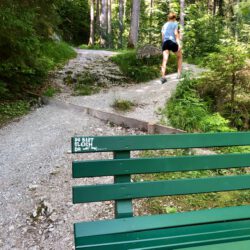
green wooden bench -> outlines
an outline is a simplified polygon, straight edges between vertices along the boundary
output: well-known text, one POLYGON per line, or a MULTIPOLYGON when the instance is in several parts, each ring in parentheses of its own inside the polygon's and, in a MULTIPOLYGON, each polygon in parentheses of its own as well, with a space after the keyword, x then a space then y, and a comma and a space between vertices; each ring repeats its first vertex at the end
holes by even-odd
POLYGON ((246 145, 250 145, 250 132, 240 133, 221 133, 187 134, 148 135, 128 136, 72 137, 72 153, 113 152, 115 159, 84 161, 74 161, 72 166, 73 172, 73 178, 81 178, 103 176, 114 176, 114 184, 108 184, 73 186, 73 203, 84 203, 111 200, 115 200, 115 218, 108 220, 74 223, 75 249, 105 249, 109 250, 136 249, 212 249, 235 249, 239 247, 243 249, 250 249, 250 206, 246 205, 230 207, 225 207, 171 214, 140 216, 133 216, 132 199, 138 198, 206 193, 250 189, 250 175, 235 175, 208 177, 204 178, 131 182, 131 175, 155 173, 222 169, 246 167, 250 166, 250 154, 243 153, 212 155, 178 156, 155 158, 130 158, 130 152, 136 150, 186 149, 191 148, 203 148, 246 145))

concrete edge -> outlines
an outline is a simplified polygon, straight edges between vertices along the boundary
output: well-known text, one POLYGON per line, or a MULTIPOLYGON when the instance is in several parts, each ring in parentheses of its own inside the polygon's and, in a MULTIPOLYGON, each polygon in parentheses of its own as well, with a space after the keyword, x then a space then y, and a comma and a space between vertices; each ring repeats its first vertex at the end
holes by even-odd
POLYGON ((154 122, 149 122, 141 120, 134 118, 127 117, 120 114, 108 112, 88 107, 81 106, 69 103, 65 103, 58 100, 50 100, 49 103, 52 104, 60 106, 66 108, 73 108, 86 113, 93 117, 97 118, 103 121, 112 123, 116 125, 128 128, 132 128, 139 129, 150 134, 167 134, 186 133, 186 131, 158 124, 154 122))

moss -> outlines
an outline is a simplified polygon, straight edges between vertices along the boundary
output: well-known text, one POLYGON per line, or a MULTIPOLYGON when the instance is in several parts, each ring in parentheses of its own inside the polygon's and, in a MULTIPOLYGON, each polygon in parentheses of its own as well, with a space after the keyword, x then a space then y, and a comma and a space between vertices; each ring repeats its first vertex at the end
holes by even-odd
POLYGON ((122 100, 116 99, 113 104, 112 106, 115 110, 119 111, 128 112, 126 111, 131 111, 136 105, 132 102, 128 100, 122 100))

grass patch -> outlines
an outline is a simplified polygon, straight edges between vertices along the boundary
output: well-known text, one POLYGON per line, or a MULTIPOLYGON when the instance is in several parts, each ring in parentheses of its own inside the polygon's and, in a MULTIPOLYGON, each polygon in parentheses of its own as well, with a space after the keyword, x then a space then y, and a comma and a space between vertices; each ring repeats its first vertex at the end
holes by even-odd
POLYGON ((132 110, 136 105, 132 102, 128 100, 116 99, 112 105, 113 108, 118 111, 127 112, 132 110))
POLYGON ((49 41, 51 42, 44 42, 41 47, 41 52, 44 58, 45 57, 47 60, 49 65, 49 69, 53 69, 54 67, 62 65, 70 59, 76 57, 77 53, 75 51, 71 46, 64 42, 55 42, 49 41))
POLYGON ((74 88, 74 95, 91 95, 99 92, 101 88, 98 85, 98 80, 94 75, 89 73, 90 72, 84 72, 84 73, 78 76, 77 81, 74 88))
POLYGON ((59 89, 52 86, 48 86, 44 92, 43 95, 48 97, 52 97, 57 93, 61 91, 59 89))
MULTIPOLYGON (((212 208, 242 205, 249 205, 250 197, 250 190, 243 190, 241 191, 233 191, 213 193, 209 193, 186 195, 179 195, 150 198, 141 200, 141 211, 138 212, 141 214, 145 214, 145 212, 153 214, 172 213, 204 209, 208 209, 212 208)), ((146 181, 167 180, 186 179, 205 178, 219 176, 225 176, 240 175, 249 174, 250 168, 233 168, 229 169, 206 170, 198 171, 177 172, 167 173, 148 174, 136 175, 133 176, 134 181, 146 181)), ((194 153, 191 151, 183 150, 177 149, 179 150, 169 150, 149 151, 145 151, 140 154, 141 157, 158 157, 180 155, 188 155, 194 153)))
MULTIPOLYGON (((136 51, 127 51, 122 53, 115 56, 111 57, 111 60, 118 65, 121 70, 124 74, 126 76, 130 78, 136 82, 144 82, 160 77, 160 68, 162 61, 162 57, 160 56, 155 56, 150 58, 146 58, 140 59, 136 58, 136 51)), ((171 55, 169 59, 167 67, 167 71, 168 73, 172 73, 176 71, 177 65, 176 59, 175 55, 171 55)))
POLYGON ((0 126, 1 126, 14 119, 15 118, 20 117, 28 113, 30 109, 30 105, 28 101, 22 100, 16 100, 18 101, 6 102, 0 103, 0 126))

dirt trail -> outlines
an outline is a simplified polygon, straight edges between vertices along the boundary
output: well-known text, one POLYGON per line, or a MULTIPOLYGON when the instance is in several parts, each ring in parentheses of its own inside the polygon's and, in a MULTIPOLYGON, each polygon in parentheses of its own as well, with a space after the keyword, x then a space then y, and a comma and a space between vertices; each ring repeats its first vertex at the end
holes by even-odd
MULTIPOLYGON (((52 249, 65 250, 73 248, 73 222, 83 220, 92 220, 100 217, 104 218, 113 216, 112 203, 107 203, 107 209, 103 210, 98 202, 87 205, 72 205, 71 190, 73 182, 71 178, 71 160, 80 157, 84 159, 103 158, 110 157, 110 154, 102 154, 75 156, 70 155, 70 138, 74 135, 108 135, 135 134, 140 132, 133 130, 125 130, 119 127, 113 127, 89 116, 76 107, 66 104, 71 103, 81 106, 87 106, 112 111, 110 105, 115 98, 132 99, 138 103, 138 107, 132 112, 125 115, 133 116, 137 115, 146 119, 158 119, 154 111, 159 107, 161 107, 174 89, 177 83, 175 75, 171 75, 168 83, 162 86, 158 80, 134 86, 115 87, 107 91, 88 97, 76 97, 70 96, 70 89, 63 85, 63 79, 66 71, 81 72, 83 66, 100 58, 107 60, 107 57, 115 53, 103 51, 78 50, 78 57, 70 62, 64 69, 57 73, 54 80, 62 87, 62 92, 56 99, 62 100, 60 104, 52 103, 34 111, 20 120, 0 129, 0 248, 5 250, 14 249, 52 249)), ((84 182, 100 182, 105 183, 110 182, 111 178, 95 178, 84 182)))
MULTIPOLYGON (((135 108, 131 112, 122 113, 122 115, 146 121, 153 121, 158 122, 161 116, 159 114, 158 110, 163 107, 166 101, 170 98, 173 91, 175 90, 178 83, 177 73, 168 75, 167 79, 168 79, 167 83, 161 85, 160 79, 153 80, 146 83, 137 84, 133 85, 129 84, 121 86, 115 86, 109 89, 105 89, 97 94, 86 96, 82 96, 60 95, 58 99, 68 103, 70 103, 81 106, 112 112, 117 112, 111 107, 115 100, 120 99, 132 101, 135 105, 135 108)), ((79 65, 78 62, 79 60, 87 65, 90 61, 92 62, 93 58, 97 59, 97 53, 100 58, 106 58, 115 54, 114 52, 100 51, 78 50, 78 58, 70 62, 69 70, 77 69, 79 65)), ((198 68, 196 66, 184 63, 183 66, 183 70, 192 72, 196 74, 202 71, 198 68)), ((103 65, 102 70, 105 71, 105 65, 103 65)), ((98 66, 99 74, 102 74, 99 67, 98 66)))

